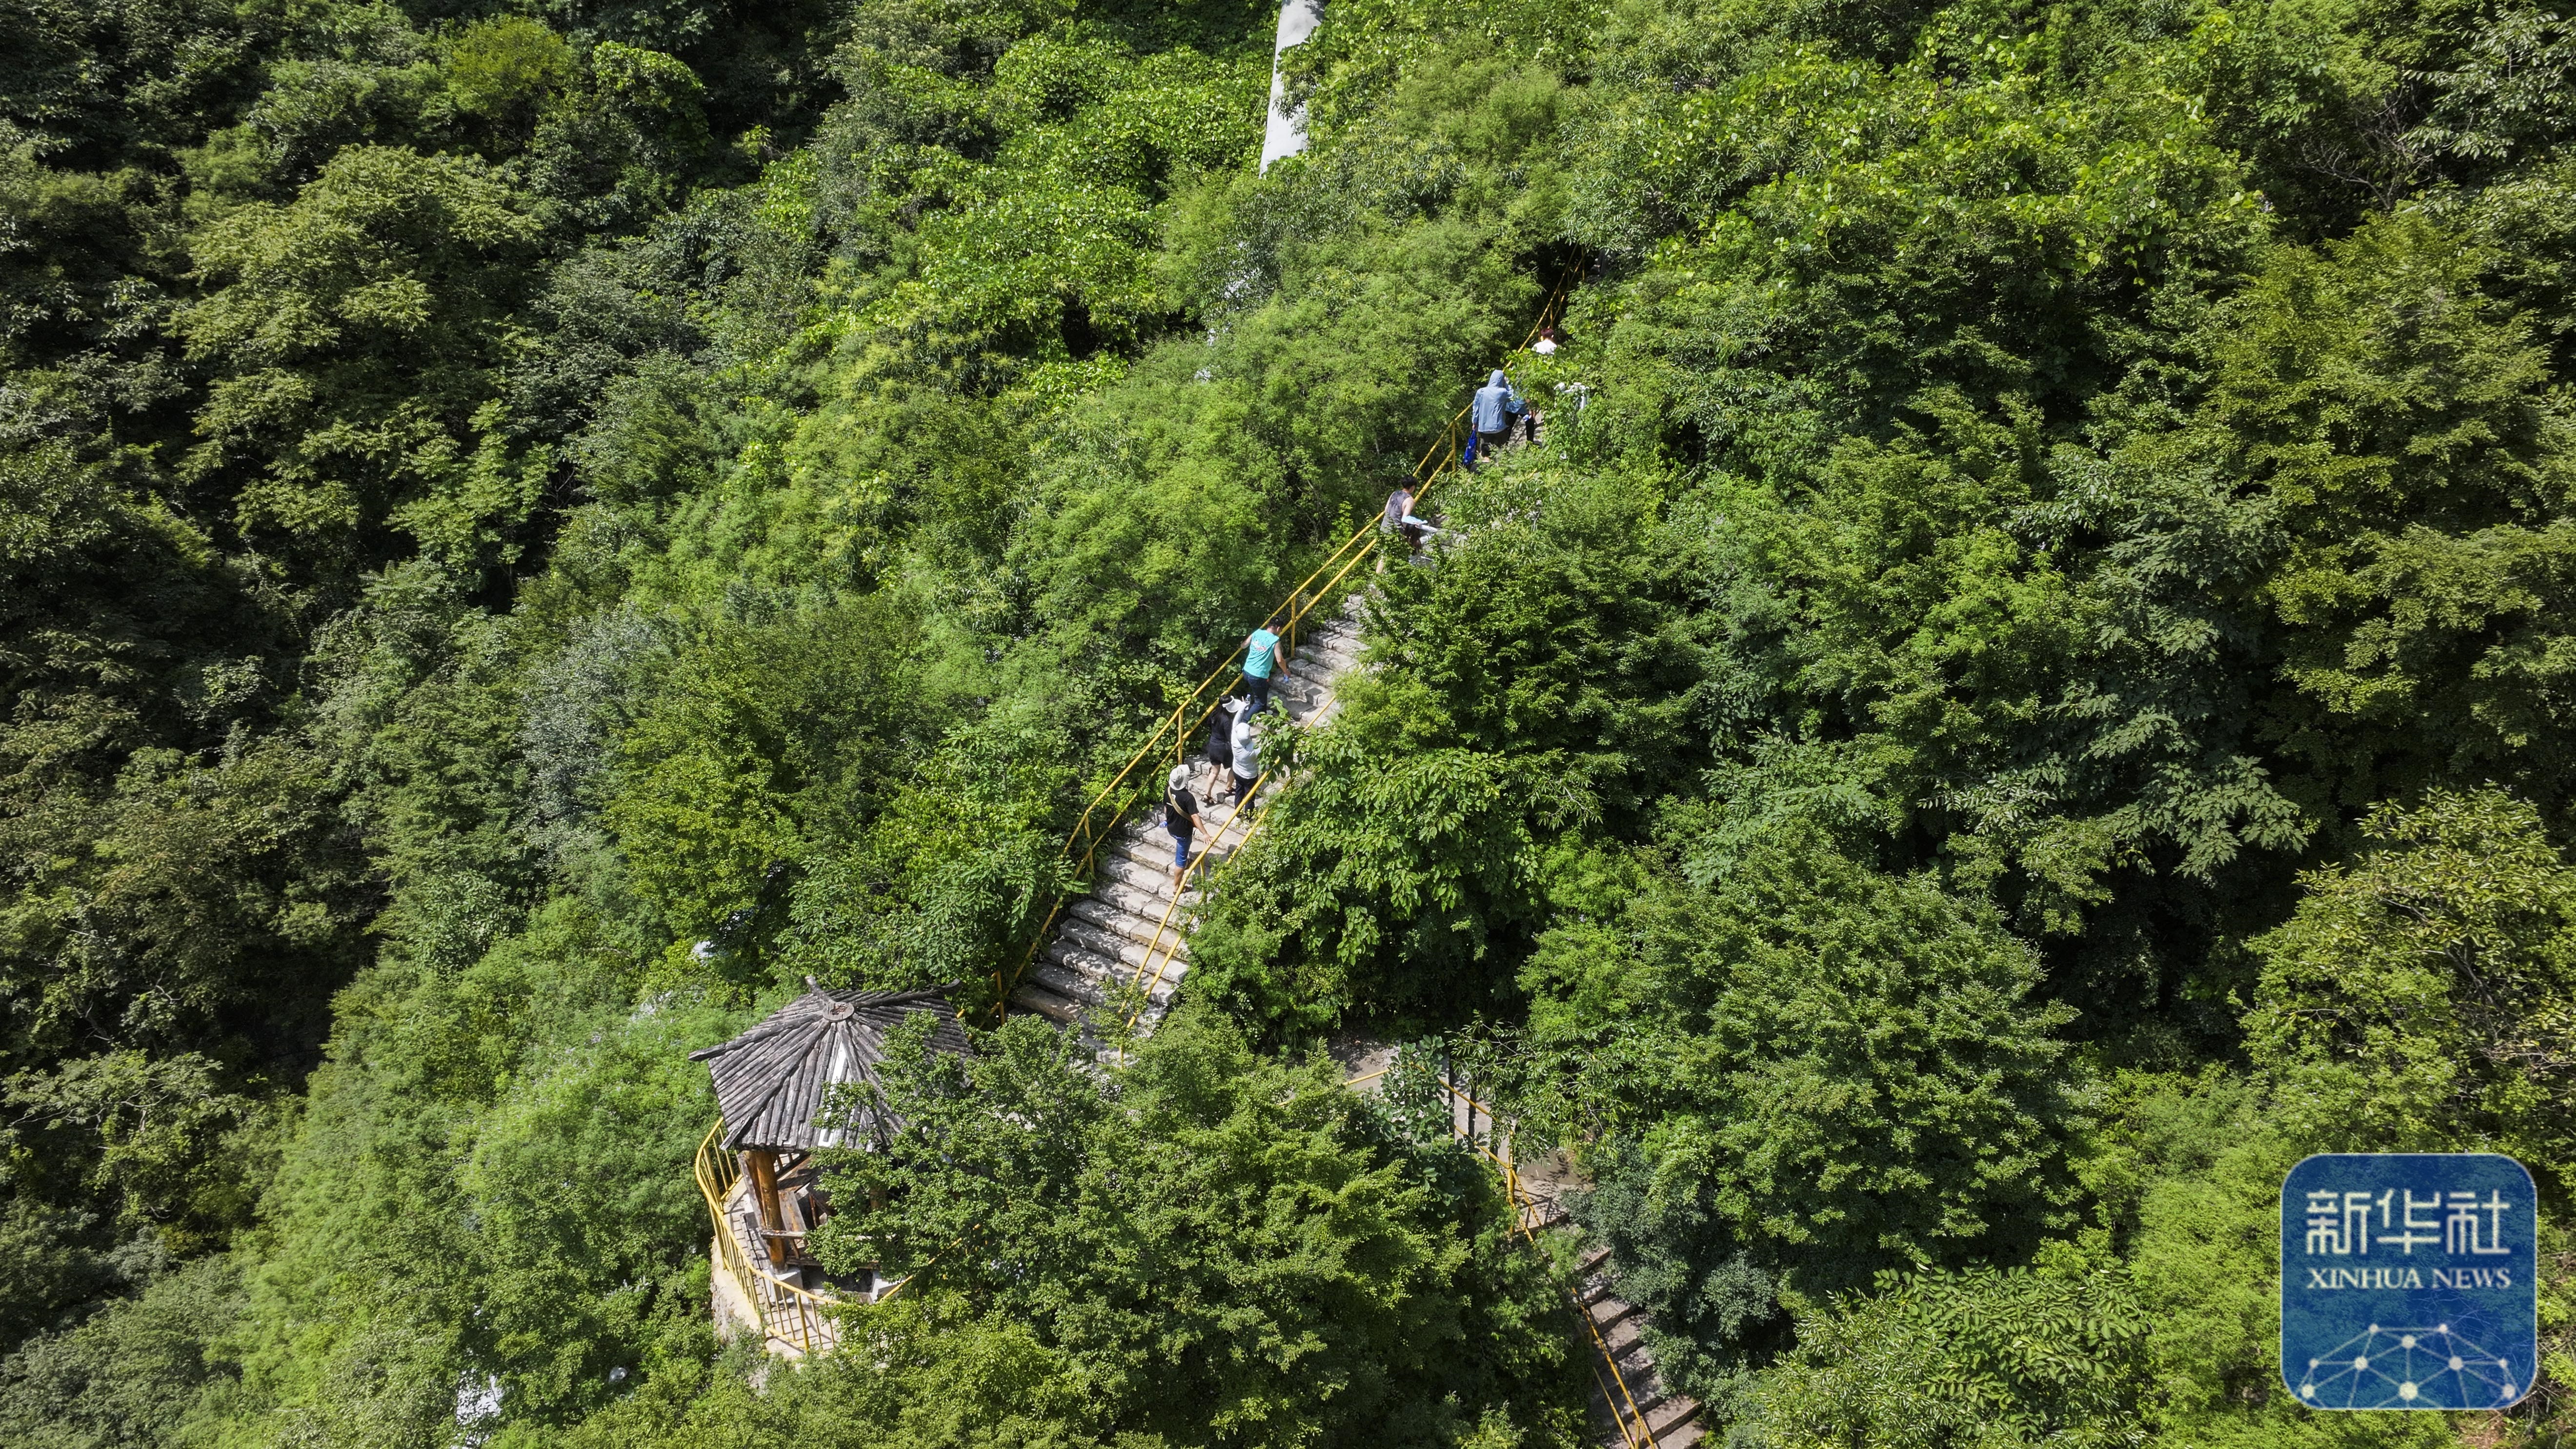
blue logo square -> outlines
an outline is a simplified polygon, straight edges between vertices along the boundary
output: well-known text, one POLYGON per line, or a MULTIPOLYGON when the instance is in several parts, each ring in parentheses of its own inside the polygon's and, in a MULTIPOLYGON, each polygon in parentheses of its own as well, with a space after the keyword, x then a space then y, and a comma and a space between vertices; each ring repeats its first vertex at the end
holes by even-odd
POLYGON ((2320 1154, 2296 1164, 2284 1181, 2281 1200, 2281 1376, 2298 1400, 2316 1409, 2486 1410, 2507 1408, 2529 1392, 2537 1370, 2537 1200, 2531 1176, 2516 1160, 2498 1154, 2320 1154))

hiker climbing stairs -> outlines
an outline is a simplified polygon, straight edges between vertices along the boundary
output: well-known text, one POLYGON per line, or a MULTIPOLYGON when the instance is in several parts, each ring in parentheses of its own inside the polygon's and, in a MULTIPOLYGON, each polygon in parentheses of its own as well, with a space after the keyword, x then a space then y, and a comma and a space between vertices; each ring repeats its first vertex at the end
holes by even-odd
MULTIPOLYGON (((1186 881, 1175 883, 1170 835, 1131 811, 1147 761, 1184 762, 1191 730, 1206 728, 1212 711, 1189 717, 1231 663, 1181 701, 1084 811, 1063 852, 1083 892, 1051 910, 1028 956, 994 972, 1002 1009, 1034 1012, 1084 1033, 1103 1060, 1120 1056, 1126 1043, 1158 1026, 1190 970, 1185 939, 1195 920, 1201 881, 1225 864, 1259 827, 1261 812, 1281 782, 1266 775, 1239 805, 1203 800, 1200 821, 1213 829, 1186 881)), ((1465 465, 1471 405, 1452 415, 1442 436, 1423 453, 1388 502, 1388 511, 1345 539, 1292 591, 1274 620, 1285 620, 1290 645, 1273 682, 1273 700, 1305 727, 1320 724, 1332 713, 1335 683, 1359 658, 1358 613, 1365 593, 1353 571, 1372 558, 1385 567, 1384 544, 1399 543, 1409 555, 1440 530, 1416 517, 1415 508, 1444 475, 1465 465), (1337 597, 1342 607, 1327 614, 1318 605, 1337 597)), ((1579 271, 1569 267, 1521 345, 1528 348, 1550 323, 1579 271)))
MULTIPOLYGON (((1098 1039, 1150 1034, 1166 1013, 1190 969, 1186 942, 1205 877, 1242 846, 1259 823, 1261 808, 1282 784, 1274 771, 1239 806, 1203 799, 1201 817, 1214 833, 1199 842, 1184 890, 1174 894, 1172 837, 1147 817, 1117 827, 1096 855, 1090 889, 1067 903, 1046 940, 1006 997, 1010 1008, 1031 1011, 1085 1030, 1104 1054, 1116 1049, 1098 1039)), ((1355 593, 1339 612, 1307 620, 1274 683, 1272 700, 1302 726, 1320 726, 1333 712, 1335 683, 1358 662, 1360 596, 1355 593)))

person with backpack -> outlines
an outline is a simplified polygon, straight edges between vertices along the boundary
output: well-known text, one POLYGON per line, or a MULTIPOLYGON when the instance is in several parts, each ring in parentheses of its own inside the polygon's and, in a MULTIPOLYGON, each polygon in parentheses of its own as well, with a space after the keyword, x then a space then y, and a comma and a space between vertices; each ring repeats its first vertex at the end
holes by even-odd
POLYGON ((1212 770, 1212 781, 1219 784, 1230 774, 1231 758, 1231 737, 1235 719, 1248 702, 1243 695, 1222 699, 1214 714, 1204 755, 1212 770))
POLYGON ((1232 801, 1238 812, 1261 775, 1260 746, 1258 736, 1257 711, 1248 709, 1237 715, 1231 738, 1232 772, 1234 785, 1232 801))
POLYGON ((1199 803, 1190 788, 1191 770, 1187 765, 1176 765, 1167 776, 1167 792, 1161 808, 1161 822, 1176 844, 1172 875, 1174 896, 1179 896, 1190 861, 1194 833, 1203 828, 1199 803))
POLYGON ((1398 485, 1388 498, 1382 510, 1381 534, 1394 534, 1403 529, 1406 521, 1411 514, 1416 497, 1410 479, 1398 485))
POLYGON ((1274 615, 1247 637, 1243 669, 1250 701, 1249 713, 1259 713, 1268 707, 1275 674, 1288 661, 1288 647, 1277 631, 1284 621, 1280 615, 1274 615))

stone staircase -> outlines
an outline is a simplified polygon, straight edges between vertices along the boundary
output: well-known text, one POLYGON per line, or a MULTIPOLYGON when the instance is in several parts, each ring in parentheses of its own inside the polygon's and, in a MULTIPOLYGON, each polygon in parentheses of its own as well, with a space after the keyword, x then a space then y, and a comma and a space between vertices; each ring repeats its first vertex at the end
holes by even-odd
MULTIPOLYGON (((1699 1403, 1667 1386, 1642 1336, 1652 1321, 1644 1310, 1615 1296, 1610 1249, 1585 1242, 1563 1200, 1584 1182, 1564 1151, 1522 1160, 1487 1108, 1471 1091, 1451 1086, 1450 1130, 1492 1160, 1512 1157, 1510 1188, 1519 1230, 1535 1242, 1542 1235, 1580 1247, 1569 1297, 1573 1312, 1574 1346, 1592 1381, 1591 1411, 1594 1442, 1606 1449, 1685 1449, 1705 1436, 1699 1403)), ((1393 1049, 1348 1037, 1334 1051, 1364 1090, 1373 1090, 1394 1058, 1393 1049)))
MULTIPOLYGON (((1642 1337, 1651 1320, 1644 1310, 1615 1296, 1610 1249, 1589 1243, 1582 1248, 1569 1296, 1580 1318, 1575 1325, 1577 1354, 1588 1364, 1594 1388, 1591 1404, 1595 1442, 1607 1449, 1682 1449, 1699 1441, 1706 1432, 1697 1401, 1669 1388, 1642 1337)), ((1515 1185, 1518 1212, 1524 1229, 1532 1234, 1560 1234, 1577 1243, 1581 1237, 1561 1199, 1567 1190, 1581 1185, 1562 1153, 1520 1164, 1515 1185)))
MULTIPOLYGON (((1185 938, 1194 918, 1202 872, 1216 867, 1246 841, 1262 804, 1280 788, 1276 775, 1239 807, 1204 799, 1203 732, 1190 742, 1190 760, 1201 772, 1193 788, 1202 796, 1202 815, 1214 836, 1193 842, 1199 860, 1177 902, 1171 889, 1172 842, 1147 809, 1117 829, 1099 851, 1090 888, 1059 912, 1052 935, 1023 973, 1007 999, 1011 1009, 1032 1011, 1084 1032, 1102 1056, 1114 1056, 1130 1011, 1135 1035, 1148 1035, 1167 1013, 1190 968, 1185 938)), ((1299 723, 1312 728, 1331 717, 1335 682, 1358 662, 1360 597, 1355 594, 1337 614, 1312 616, 1300 626, 1291 658, 1273 686, 1273 709, 1284 706, 1299 723)))
POLYGON ((1649 1321, 1644 1311, 1612 1293, 1608 1248, 1595 1246, 1578 1262, 1575 1306, 1591 1320, 1579 1348, 1595 1363, 1594 1420, 1604 1446, 1656 1446, 1660 1449, 1684 1449, 1702 1437, 1698 1402, 1667 1387, 1641 1336, 1649 1321), (1606 1371, 1605 1362, 1618 1368, 1615 1377, 1606 1371))
MULTIPOLYGON (((1123 824, 1101 848, 1088 892, 1066 903, 1049 938, 1007 998, 1012 1009, 1036 1012, 1083 1033, 1103 1060, 1115 1057, 1128 1012, 1135 1011, 1133 1034, 1148 1035, 1167 1013, 1190 969, 1186 941, 1199 897, 1199 872, 1221 863, 1246 841, 1262 805, 1281 787, 1275 777, 1241 807, 1205 804, 1201 816, 1217 829, 1212 839, 1193 843, 1205 863, 1192 869, 1191 886, 1175 901, 1171 887, 1172 840, 1159 826, 1140 820, 1123 824)), ((1642 1338, 1647 1315, 1611 1293, 1607 1248, 1594 1247, 1579 1261, 1572 1305, 1591 1325, 1578 1333, 1578 1350, 1592 1364, 1594 1428, 1604 1449, 1685 1449, 1702 1438, 1698 1403, 1666 1387, 1642 1338)), ((1338 614, 1308 620, 1272 696, 1301 724, 1312 728, 1331 718, 1337 681, 1358 663, 1360 599, 1355 595, 1338 614)), ((1532 1231, 1569 1230, 1553 1191, 1524 1197, 1524 1219, 1532 1231)), ((1463 1134, 1474 1136, 1479 1119, 1463 1107, 1463 1134)), ((1204 733, 1192 742, 1191 760, 1199 760, 1204 733)), ((1368 1060, 1383 1068, 1383 1051, 1368 1060)))

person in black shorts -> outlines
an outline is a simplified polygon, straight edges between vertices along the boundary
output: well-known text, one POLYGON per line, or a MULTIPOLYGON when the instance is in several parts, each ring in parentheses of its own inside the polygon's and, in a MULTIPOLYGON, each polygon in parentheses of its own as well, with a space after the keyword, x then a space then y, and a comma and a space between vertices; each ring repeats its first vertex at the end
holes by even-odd
POLYGON ((1209 738, 1203 754, 1219 779, 1230 773, 1232 757, 1231 750, 1231 735, 1236 715, 1248 702, 1243 696, 1222 699, 1213 716, 1209 738))
POLYGON ((1190 860, 1193 834, 1202 827, 1199 803, 1189 788, 1191 772, 1187 765, 1176 765, 1167 776, 1167 792, 1163 807, 1163 824, 1176 843, 1172 878, 1175 897, 1179 894, 1190 860))

